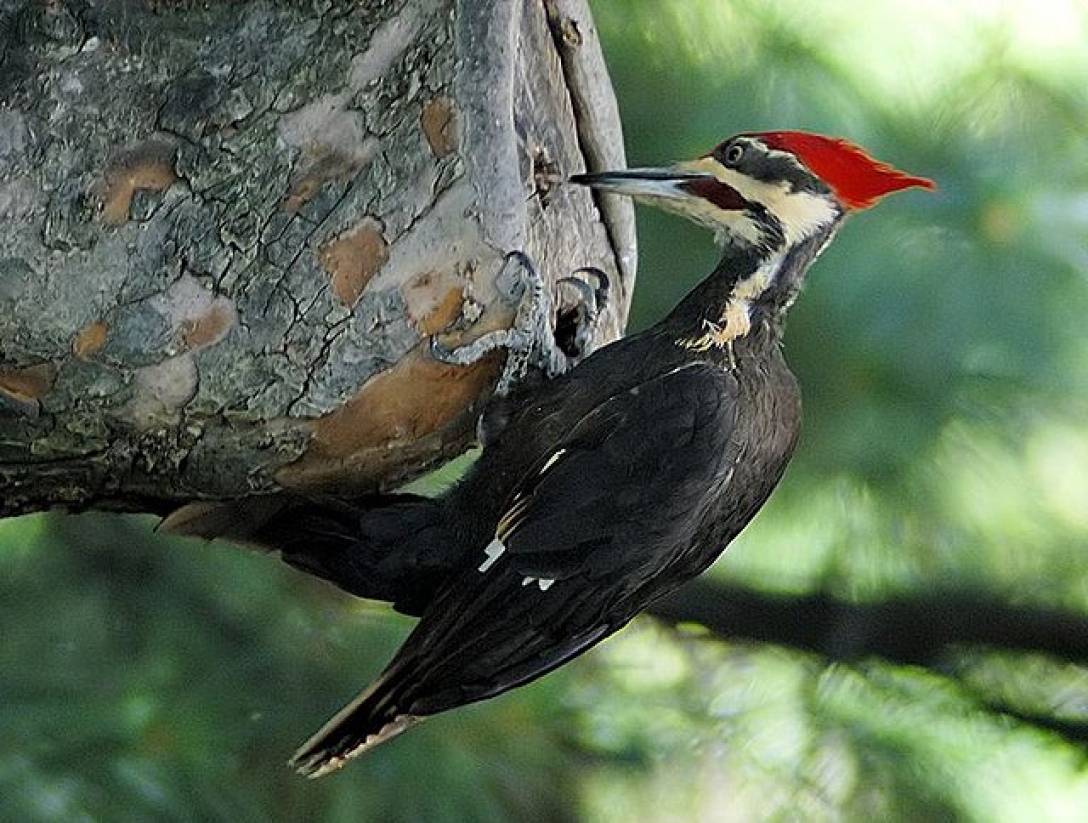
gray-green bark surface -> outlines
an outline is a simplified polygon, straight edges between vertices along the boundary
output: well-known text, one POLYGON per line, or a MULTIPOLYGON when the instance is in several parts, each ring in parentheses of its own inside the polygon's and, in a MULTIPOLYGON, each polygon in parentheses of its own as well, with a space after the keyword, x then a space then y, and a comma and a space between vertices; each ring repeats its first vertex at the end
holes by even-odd
POLYGON ((463 449, 498 365, 458 368, 438 364, 426 354, 429 334, 465 341, 510 321, 513 311, 491 283, 506 251, 525 250, 551 281, 581 266, 596 265, 612 275, 613 299, 599 342, 620 334, 633 279, 633 227, 627 206, 607 202, 601 217, 588 193, 562 184, 562 177, 586 167, 624 165, 617 115, 592 24, 583 0, 465 0, 161 3, 112 0, 77 3, 0 0, 0 514, 105 505, 160 511, 186 500, 227 498, 287 486, 346 494, 396 483, 463 449))

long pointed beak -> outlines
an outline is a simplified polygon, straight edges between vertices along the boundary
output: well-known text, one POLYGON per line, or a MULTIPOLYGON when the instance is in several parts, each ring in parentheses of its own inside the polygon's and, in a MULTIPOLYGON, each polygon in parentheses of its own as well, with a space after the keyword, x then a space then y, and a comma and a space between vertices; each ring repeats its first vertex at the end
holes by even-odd
POLYGON ((684 187, 696 184, 702 180, 713 179, 710 175, 676 166, 661 168, 642 168, 571 175, 570 182, 604 191, 640 198, 653 199, 690 199, 692 192, 684 187))
POLYGON ((605 191, 626 195, 671 211, 675 211, 700 219, 702 210, 709 206, 725 211, 743 211, 751 205, 738 191, 720 180, 709 171, 697 167, 695 163, 687 163, 663 168, 643 168, 574 175, 570 178, 571 182, 605 191))

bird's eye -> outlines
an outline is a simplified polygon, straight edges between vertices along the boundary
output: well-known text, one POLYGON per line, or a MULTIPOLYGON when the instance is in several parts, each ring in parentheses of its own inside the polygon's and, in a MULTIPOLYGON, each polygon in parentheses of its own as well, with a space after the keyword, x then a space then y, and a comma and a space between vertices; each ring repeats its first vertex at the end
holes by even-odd
POLYGON ((726 147, 723 153, 723 161, 726 165, 733 166, 737 165, 744 156, 744 146, 738 143, 734 143, 726 147))

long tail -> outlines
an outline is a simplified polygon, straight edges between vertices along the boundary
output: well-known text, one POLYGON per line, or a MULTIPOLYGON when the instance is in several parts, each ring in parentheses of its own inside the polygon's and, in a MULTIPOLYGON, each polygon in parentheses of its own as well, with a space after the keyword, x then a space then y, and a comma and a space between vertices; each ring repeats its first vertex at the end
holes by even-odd
POLYGON ((418 616, 433 597, 438 582, 456 568, 464 552, 446 525, 445 512, 439 500, 411 494, 374 495, 347 503, 333 500, 312 500, 281 494, 226 502, 190 504, 167 517, 158 527, 165 532, 212 539, 220 537, 279 552, 284 560, 302 571, 326 580, 356 596, 391 602, 402 612, 418 616))
POLYGON ((397 708, 398 700, 392 683, 397 679, 391 668, 355 699, 334 716, 315 734, 301 746, 291 759, 290 765, 309 778, 317 778, 336 770, 350 759, 396 736, 425 718, 403 713, 397 708))
POLYGON ((317 777, 339 768, 348 760, 389 740, 427 717, 490 698, 538 678, 586 650, 626 622, 622 613, 614 620, 599 620, 597 607, 591 604, 599 590, 592 586, 568 581, 570 599, 558 600, 538 587, 525 587, 523 574, 512 567, 484 576, 471 566, 445 585, 380 677, 300 748, 291 763, 304 774, 317 777), (586 616, 566 623, 571 608, 582 608, 586 616))

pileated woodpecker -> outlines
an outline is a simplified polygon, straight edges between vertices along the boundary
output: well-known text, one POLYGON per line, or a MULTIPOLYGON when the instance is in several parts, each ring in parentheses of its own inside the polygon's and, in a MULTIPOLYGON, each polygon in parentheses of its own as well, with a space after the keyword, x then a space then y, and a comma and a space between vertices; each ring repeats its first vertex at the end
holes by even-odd
POLYGON ((654 600, 706 569, 759 510, 780 479, 798 439, 801 414, 799 389, 780 352, 784 318, 811 263, 831 240, 847 213, 867 208, 890 192, 933 182, 892 169, 846 141, 801 132, 781 131, 734 136, 698 159, 678 166, 575 175, 571 182, 625 195, 682 215, 712 229, 723 251, 717 267, 662 320, 645 331, 606 346, 555 379, 517 387, 498 402, 482 455, 463 480, 441 497, 381 496, 358 508, 303 507, 271 519, 252 539, 282 551, 285 560, 361 596, 388 600, 422 618, 378 679, 300 748, 291 763, 308 776, 325 774, 430 715, 497 695, 542 676, 617 631, 654 600))

